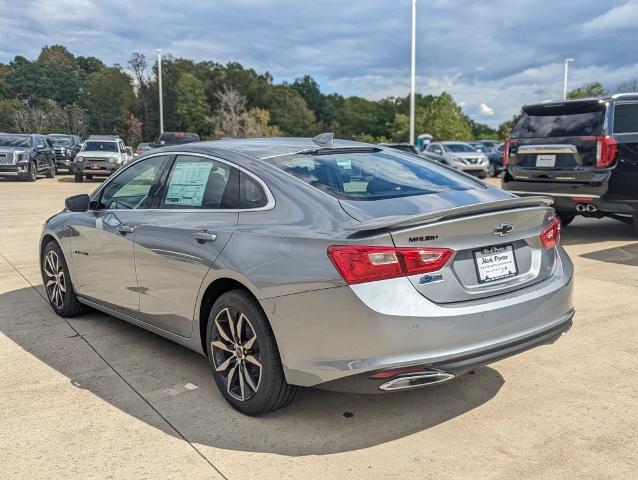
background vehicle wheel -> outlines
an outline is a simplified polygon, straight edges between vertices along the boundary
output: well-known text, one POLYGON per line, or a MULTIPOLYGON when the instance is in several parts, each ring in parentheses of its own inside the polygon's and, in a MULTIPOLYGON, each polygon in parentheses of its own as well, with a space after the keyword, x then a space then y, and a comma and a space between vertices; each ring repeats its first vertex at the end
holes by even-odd
POLYGON ((496 166, 492 163, 490 163, 488 169, 488 175, 491 177, 496 177, 497 175, 496 166))
POLYGON ((30 161, 29 166, 25 180, 29 182, 35 182, 37 178, 37 168, 35 162, 31 162, 30 161))
POLYGON ((487 175, 486 174, 485 172, 481 172, 478 174, 478 178, 481 179, 485 179, 487 175))
POLYGON ((57 170, 56 166, 54 161, 51 161, 48 170, 47 168, 46 177, 49 178, 54 178, 56 174, 57 170))
POLYGON ((51 240, 46 246, 41 257, 41 272, 47 295, 50 305, 57 314, 63 317, 72 317, 90 310, 90 308, 79 302, 75 293, 71 282, 67 265, 63 254, 58 244, 51 240))
POLYGON ((93 179, 93 175, 87 174, 86 176, 87 180, 89 180, 93 179))
POLYGON ((300 388, 286 383, 275 338, 266 316, 258 302, 248 292, 241 290, 232 290, 220 296, 213 306, 209 315, 207 333, 207 352, 214 379, 221 393, 230 405, 242 413, 249 415, 256 415, 287 406, 293 399, 300 388))
POLYGON ((565 227, 569 225, 574 219, 575 215, 571 214, 561 213, 559 211, 558 216, 559 218, 561 223, 561 227, 565 227))
POLYGON ((75 182, 83 182, 84 178, 83 174, 81 173, 77 173, 77 171, 74 175, 74 178, 75 182))

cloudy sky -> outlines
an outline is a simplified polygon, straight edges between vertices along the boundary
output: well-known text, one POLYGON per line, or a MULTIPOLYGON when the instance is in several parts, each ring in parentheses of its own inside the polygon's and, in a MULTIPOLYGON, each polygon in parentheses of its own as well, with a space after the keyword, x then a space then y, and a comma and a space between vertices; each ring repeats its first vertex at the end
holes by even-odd
MULTIPOLYGON (((409 93, 410 0, 122 0, 0 0, 0 62, 9 62, 16 54, 34 58, 44 44, 65 44, 75 55, 94 55, 109 63, 124 64, 134 50, 153 57, 156 48, 163 48, 165 52, 198 60, 238 61, 257 70, 272 72, 276 81, 291 80, 306 73, 316 77, 324 91, 375 98, 409 93)), ((638 56, 635 52, 638 35, 638 0, 417 0, 417 90, 422 93, 450 92, 473 118, 494 125, 513 116, 522 104, 561 96, 564 57, 576 58, 570 69, 570 87, 597 80, 613 90, 619 82, 638 77, 638 56)))

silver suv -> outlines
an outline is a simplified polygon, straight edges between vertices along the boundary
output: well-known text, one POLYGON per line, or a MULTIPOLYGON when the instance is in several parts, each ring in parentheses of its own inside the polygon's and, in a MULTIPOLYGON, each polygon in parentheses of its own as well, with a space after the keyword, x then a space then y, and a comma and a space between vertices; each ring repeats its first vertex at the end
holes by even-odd
POLYGON ((109 176, 132 159, 132 151, 125 146, 121 138, 117 136, 96 135, 92 135, 85 142, 80 152, 76 155, 73 168, 76 182, 82 182, 85 178, 90 179, 96 176, 109 176))

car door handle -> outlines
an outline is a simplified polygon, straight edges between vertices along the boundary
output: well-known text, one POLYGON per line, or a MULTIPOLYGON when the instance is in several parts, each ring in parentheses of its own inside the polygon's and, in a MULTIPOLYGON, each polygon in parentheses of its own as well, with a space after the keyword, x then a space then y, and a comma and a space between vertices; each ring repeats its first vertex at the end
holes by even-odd
POLYGON ((121 224, 117 227, 117 231, 121 234, 124 235, 135 232, 135 228, 136 227, 125 224, 121 224))
POLYGON ((215 241, 217 237, 216 234, 204 230, 196 232, 195 231, 192 235, 193 239, 194 239, 200 243, 210 242, 215 241))

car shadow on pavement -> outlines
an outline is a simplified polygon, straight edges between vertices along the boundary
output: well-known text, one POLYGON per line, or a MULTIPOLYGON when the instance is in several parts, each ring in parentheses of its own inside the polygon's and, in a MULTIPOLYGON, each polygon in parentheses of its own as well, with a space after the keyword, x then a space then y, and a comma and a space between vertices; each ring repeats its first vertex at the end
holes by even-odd
POLYGON ((98 312, 92 312, 66 321, 55 315, 40 295, 31 287, 0 294, 0 328, 3 334, 39 360, 64 375, 73 386, 87 390, 122 411, 171 435, 182 436, 192 443, 220 449, 278 454, 290 456, 321 455, 363 449, 408 436, 453 419, 476 408, 492 399, 504 384, 504 379, 496 370, 487 367, 448 383, 417 390, 390 394, 364 395, 336 393, 304 388, 290 406, 259 417, 247 417, 235 411, 223 400, 210 374, 204 357, 183 347, 130 324, 98 312), (151 405, 170 425, 164 422, 145 402, 151 405))
MULTIPOLYGON (((56 176, 56 180, 59 182, 64 183, 75 183, 75 179, 74 176, 56 176)), ((85 183, 101 183, 104 181, 105 177, 94 177, 90 179, 84 178, 83 181, 85 183)))
POLYGON ((599 261, 613 263, 630 266, 638 267, 638 243, 634 243, 618 247, 604 249, 593 252, 582 254, 581 257, 599 261))
POLYGON ((638 240, 638 236, 633 231, 632 226, 616 220, 610 219, 578 219, 561 230, 561 243, 564 245, 580 245, 596 243, 603 241, 625 241, 632 242, 638 240))

